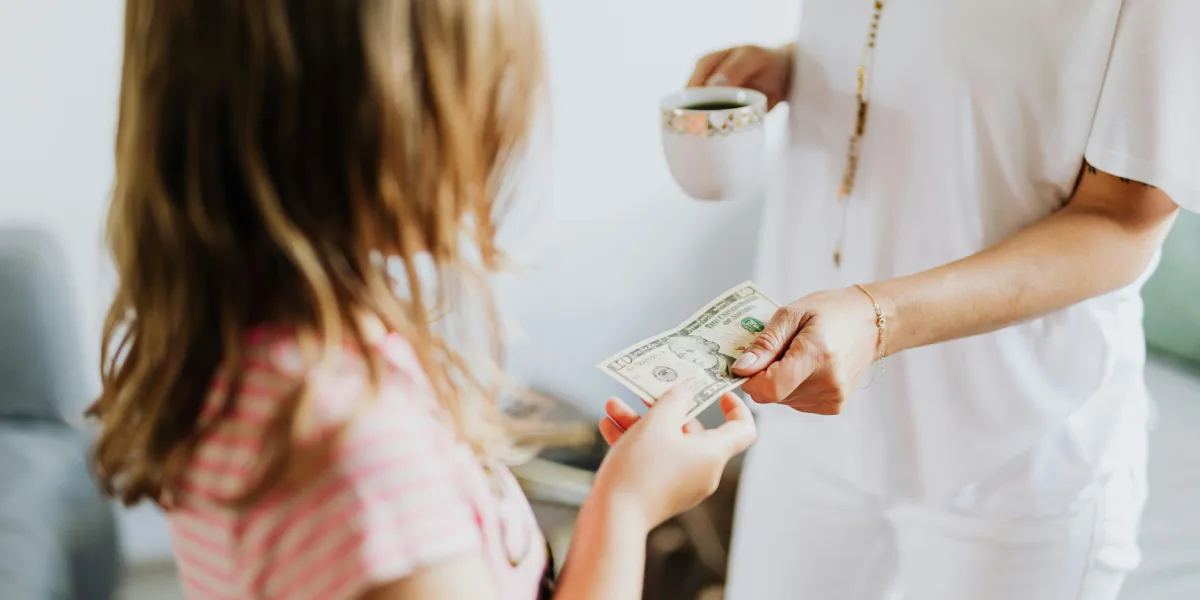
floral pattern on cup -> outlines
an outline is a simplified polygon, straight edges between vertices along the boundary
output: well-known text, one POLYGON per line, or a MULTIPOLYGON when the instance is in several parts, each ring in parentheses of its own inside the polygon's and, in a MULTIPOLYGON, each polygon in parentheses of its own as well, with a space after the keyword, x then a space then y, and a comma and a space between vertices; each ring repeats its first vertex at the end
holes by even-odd
POLYGON ((706 137, 730 135, 762 127, 766 113, 765 106, 754 105, 742 108, 707 112, 694 111, 683 109, 663 110, 662 117, 664 130, 675 134, 706 137))

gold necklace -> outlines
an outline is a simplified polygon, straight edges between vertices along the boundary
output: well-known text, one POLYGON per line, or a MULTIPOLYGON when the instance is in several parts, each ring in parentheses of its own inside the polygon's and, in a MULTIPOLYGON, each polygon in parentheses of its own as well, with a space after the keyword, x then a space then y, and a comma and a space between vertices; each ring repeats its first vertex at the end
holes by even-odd
POLYGON ((873 72, 873 61, 878 29, 884 4, 883 0, 875 0, 872 18, 862 59, 857 68, 857 81, 856 90, 857 110, 854 128, 850 137, 845 167, 836 200, 842 207, 842 217, 833 257, 835 266, 840 268, 846 232, 846 224, 848 213, 848 198, 853 191, 859 162, 859 150, 866 123, 868 104, 867 100, 869 84, 868 76, 873 72))

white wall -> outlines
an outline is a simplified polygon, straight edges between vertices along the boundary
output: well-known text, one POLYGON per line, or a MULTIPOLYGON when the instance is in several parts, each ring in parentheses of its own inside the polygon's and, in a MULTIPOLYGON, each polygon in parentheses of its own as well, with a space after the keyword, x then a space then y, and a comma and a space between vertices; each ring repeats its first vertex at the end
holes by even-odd
MULTIPOLYGON (((659 151, 656 98, 683 83, 693 60, 708 49, 747 40, 775 43, 787 38, 797 25, 799 0, 604 0, 543 0, 553 96, 554 171, 548 217, 535 231, 541 252, 522 274, 505 280, 506 299, 528 334, 512 367, 531 384, 570 399, 591 413, 599 412, 602 397, 620 390, 593 368, 595 363, 613 351, 681 319, 714 294, 748 276, 759 207, 755 201, 704 204, 686 199, 672 184, 659 151)), ((122 1, 116 0, 0 0, 0 226, 17 223, 50 227, 66 245, 77 287, 88 365, 97 365, 100 319, 112 287, 100 246, 101 223, 112 174, 111 153, 120 58, 122 1)), ((158 557, 169 550, 161 519, 151 508, 122 513, 127 551, 134 559, 158 557)), ((771 124, 777 140, 782 115, 774 115, 771 124)))
MULTIPOLYGON (((595 368, 595 364, 618 349, 676 323, 719 292, 749 277, 759 210, 758 202, 704 203, 687 199, 671 180, 660 152, 657 99, 684 84, 695 59, 709 50, 750 40, 774 44, 787 39, 798 27, 799 0, 659 0, 654 2, 543 0, 554 117, 552 214, 540 245, 542 260, 505 285, 506 295, 529 339, 512 357, 511 366, 533 386, 568 399, 597 414, 605 396, 624 391, 595 368)), ((786 115, 772 114, 771 129, 776 144, 786 115)))

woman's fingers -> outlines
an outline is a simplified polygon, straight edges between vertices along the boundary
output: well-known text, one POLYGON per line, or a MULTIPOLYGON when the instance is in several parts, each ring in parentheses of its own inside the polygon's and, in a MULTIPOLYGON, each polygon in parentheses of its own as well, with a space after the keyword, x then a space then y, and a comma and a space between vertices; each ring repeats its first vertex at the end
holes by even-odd
POLYGON ((775 77, 774 72, 784 71, 787 65, 780 62, 782 52, 758 46, 739 46, 704 56, 698 61, 686 87, 718 86, 749 87, 767 93, 772 104, 777 103, 786 86, 785 72, 775 77), (764 74, 770 75, 763 79, 764 74))
POLYGON ((759 403, 781 403, 793 400, 805 392, 801 388, 822 366, 822 351, 816 341, 805 331, 801 331, 791 342, 788 348, 780 358, 765 370, 750 378, 743 386, 743 390, 759 403))
POLYGON ((755 54, 760 50, 756 48, 751 49, 740 47, 732 50, 725 59, 714 70, 706 82, 706 85, 712 85, 742 87, 747 87, 753 77, 757 75, 768 63, 762 56, 755 54))
POLYGON ((755 339, 747 350, 737 360, 732 367, 733 373, 741 377, 751 377, 762 371, 784 354, 803 325, 807 313, 804 309, 791 306, 785 306, 776 311, 765 328, 755 339))
POLYGON ((714 74, 719 65, 730 55, 731 50, 724 50, 709 54, 703 57, 698 61, 688 82, 686 87, 697 87, 706 85, 714 74))

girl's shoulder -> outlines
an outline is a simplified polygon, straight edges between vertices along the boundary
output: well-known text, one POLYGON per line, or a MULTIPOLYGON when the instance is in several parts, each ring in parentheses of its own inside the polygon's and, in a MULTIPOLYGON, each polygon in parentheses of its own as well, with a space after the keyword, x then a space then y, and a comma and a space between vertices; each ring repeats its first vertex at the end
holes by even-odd
POLYGON ((306 417, 317 427, 347 422, 357 412, 370 409, 373 405, 435 413, 439 410, 435 395, 410 344, 401 335, 391 334, 372 343, 365 351, 345 343, 317 363, 306 363, 301 339, 293 332, 283 329, 260 328, 246 336, 243 366, 233 397, 229 392, 234 383, 227 379, 227 372, 214 378, 205 410, 206 416, 216 416, 228 401, 234 406, 233 421, 243 416, 271 416, 282 410, 297 408, 312 413, 306 417), (376 360, 380 368, 373 383, 369 360, 376 360))
POLYGON ((242 374, 234 382, 221 375, 214 378, 200 418, 206 432, 193 451, 185 483, 200 497, 218 500, 241 496, 257 477, 263 458, 277 451, 283 435, 294 453, 310 446, 329 445, 333 451, 324 457, 332 468, 350 468, 359 462, 377 460, 399 467, 418 454, 441 451, 445 456, 457 456, 465 451, 446 415, 442 410, 411 346, 402 336, 390 335, 376 342, 368 351, 378 353, 382 367, 373 386, 367 358, 350 345, 317 364, 306 367, 300 339, 289 331, 261 329, 246 337, 242 374))

